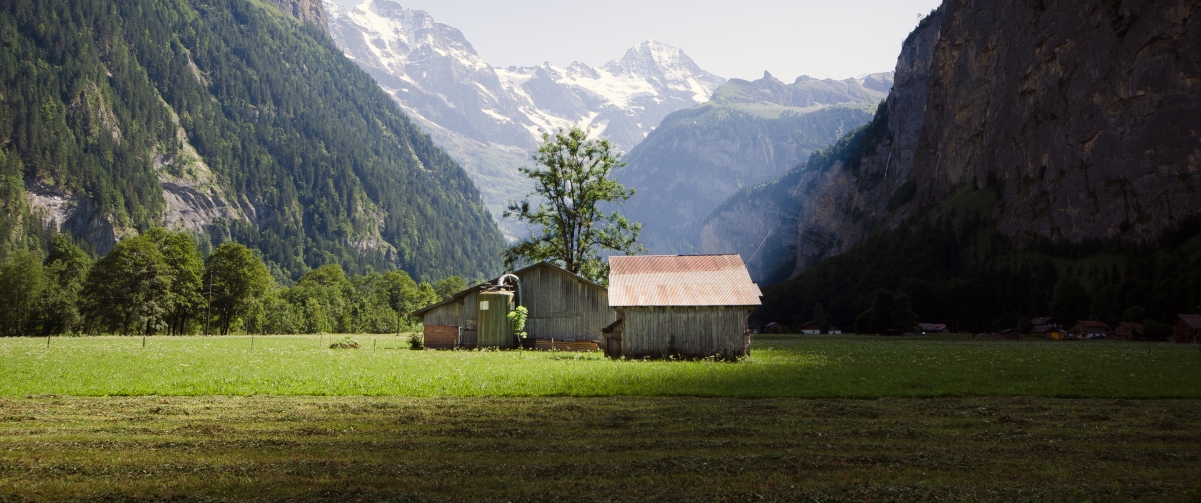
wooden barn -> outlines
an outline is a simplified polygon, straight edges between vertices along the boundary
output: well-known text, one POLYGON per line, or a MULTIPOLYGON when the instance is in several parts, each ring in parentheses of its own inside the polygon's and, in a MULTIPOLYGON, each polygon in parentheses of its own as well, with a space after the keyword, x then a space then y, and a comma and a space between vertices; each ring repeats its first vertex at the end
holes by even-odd
POLYGON ((617 312, 619 320, 605 329, 609 345, 606 355, 632 358, 677 356, 686 357, 705 357, 719 355, 729 359, 749 354, 749 333, 748 316, 753 309, 761 304, 761 291, 751 279, 740 255, 702 255, 688 256, 660 255, 656 256, 609 256, 610 268, 608 302, 617 312))
POLYGON ((528 335, 528 347, 580 350, 597 350, 601 341, 601 329, 616 320, 616 314, 608 305, 607 290, 602 286, 546 261, 509 273, 521 280, 519 288, 505 275, 454 294, 450 299, 414 312, 423 322, 426 347, 437 349, 488 347, 512 348, 518 345, 517 338, 501 326, 495 329, 506 331, 496 337, 481 333, 481 320, 488 327, 488 320, 497 319, 518 305, 525 306, 529 313, 525 329, 528 335))
POLYGON ((1175 343, 1201 343, 1201 315, 1183 314, 1179 314, 1176 321, 1173 325, 1173 332, 1175 343))
POLYGON ((814 321, 809 321, 800 326, 799 330, 801 334, 812 335, 816 335, 821 334, 821 326, 814 321))

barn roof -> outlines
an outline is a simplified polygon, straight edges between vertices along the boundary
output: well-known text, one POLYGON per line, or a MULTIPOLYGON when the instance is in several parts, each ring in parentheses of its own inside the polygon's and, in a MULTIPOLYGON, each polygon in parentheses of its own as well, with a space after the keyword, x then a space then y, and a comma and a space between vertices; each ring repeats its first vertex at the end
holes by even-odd
MULTIPOLYGON (((423 317, 427 312, 451 303, 460 301, 465 296, 472 292, 496 285, 501 276, 498 276, 490 280, 469 287, 452 295, 449 299, 433 304, 412 312, 412 316, 423 317)), ((605 287, 579 275, 572 273, 552 262, 543 261, 516 270, 508 274, 514 274, 519 275, 524 272, 539 267, 546 267, 557 271, 580 281, 585 284, 601 290, 606 291, 605 287)))
POLYGON ((610 269, 608 298, 610 307, 648 306, 760 306, 762 293, 752 280, 740 256, 734 255, 673 255, 609 256, 610 269))
POLYGON ((1180 320, 1181 320, 1194 329, 1201 329, 1201 315, 1185 314, 1179 314, 1178 316, 1180 320))

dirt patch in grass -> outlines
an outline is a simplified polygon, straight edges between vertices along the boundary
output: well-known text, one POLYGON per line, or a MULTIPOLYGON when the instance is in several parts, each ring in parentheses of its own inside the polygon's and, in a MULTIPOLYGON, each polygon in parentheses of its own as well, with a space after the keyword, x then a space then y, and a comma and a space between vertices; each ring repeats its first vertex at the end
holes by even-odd
POLYGON ((837 400, 692 398, 611 398, 115 397, 0 399, 0 501, 224 501, 413 501, 452 500, 549 501, 842 500, 1197 501, 1201 461, 1201 401, 1011 398, 837 400))

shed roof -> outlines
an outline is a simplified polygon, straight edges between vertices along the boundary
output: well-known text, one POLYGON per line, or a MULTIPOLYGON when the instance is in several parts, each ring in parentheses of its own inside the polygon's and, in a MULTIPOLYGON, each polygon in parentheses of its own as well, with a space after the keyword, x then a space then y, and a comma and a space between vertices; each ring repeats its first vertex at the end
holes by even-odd
MULTIPOLYGON (((490 280, 469 287, 452 295, 449 299, 433 304, 412 312, 413 316, 422 317, 428 312, 444 305, 459 301, 468 294, 472 292, 496 285, 501 276, 498 276, 490 280)), ((584 283, 585 284, 604 291, 605 287, 577 274, 572 273, 552 262, 543 261, 516 270, 509 274, 519 275, 524 272, 539 267, 546 267, 571 277, 584 283)))
POLYGON ((1192 328, 1197 329, 1201 329, 1201 315, 1185 314, 1178 314, 1178 318, 1184 322, 1192 328))
POLYGON ((1036 317, 1031 320, 1032 325, 1038 326, 1043 325, 1049 325, 1054 324, 1059 322, 1054 317, 1047 316, 1043 317, 1036 317))
POLYGON ((608 298, 610 307, 652 306, 760 306, 762 293, 752 280, 740 255, 671 255, 609 256, 610 272, 608 298))

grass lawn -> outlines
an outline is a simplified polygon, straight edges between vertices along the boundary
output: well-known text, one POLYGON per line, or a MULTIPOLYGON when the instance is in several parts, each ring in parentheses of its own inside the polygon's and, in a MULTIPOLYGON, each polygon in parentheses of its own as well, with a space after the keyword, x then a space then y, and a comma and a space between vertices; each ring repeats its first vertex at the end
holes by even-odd
POLYGON ((0 399, 0 501, 450 501, 473 500, 514 501, 978 501, 1198 501, 1201 497, 1201 400, 1062 399, 1029 397, 847 400, 843 399, 638 397, 511 397, 255 397, 61 397, 0 399))
POLYGON ((305 395, 310 396, 644 396, 857 398, 912 397, 1023 396, 1109 398, 1201 398, 1201 351, 1195 346, 1098 341, 980 340, 958 337, 877 338, 852 336, 757 336, 753 342, 751 358, 735 363, 704 361, 610 361, 598 353, 514 351, 410 351, 404 339, 391 336, 356 336, 363 349, 328 349, 330 337, 306 336, 254 337, 225 337, 161 337, 148 337, 145 348, 140 337, 63 337, 50 340, 31 338, 0 338, 0 396, 58 395, 97 396, 305 395))

